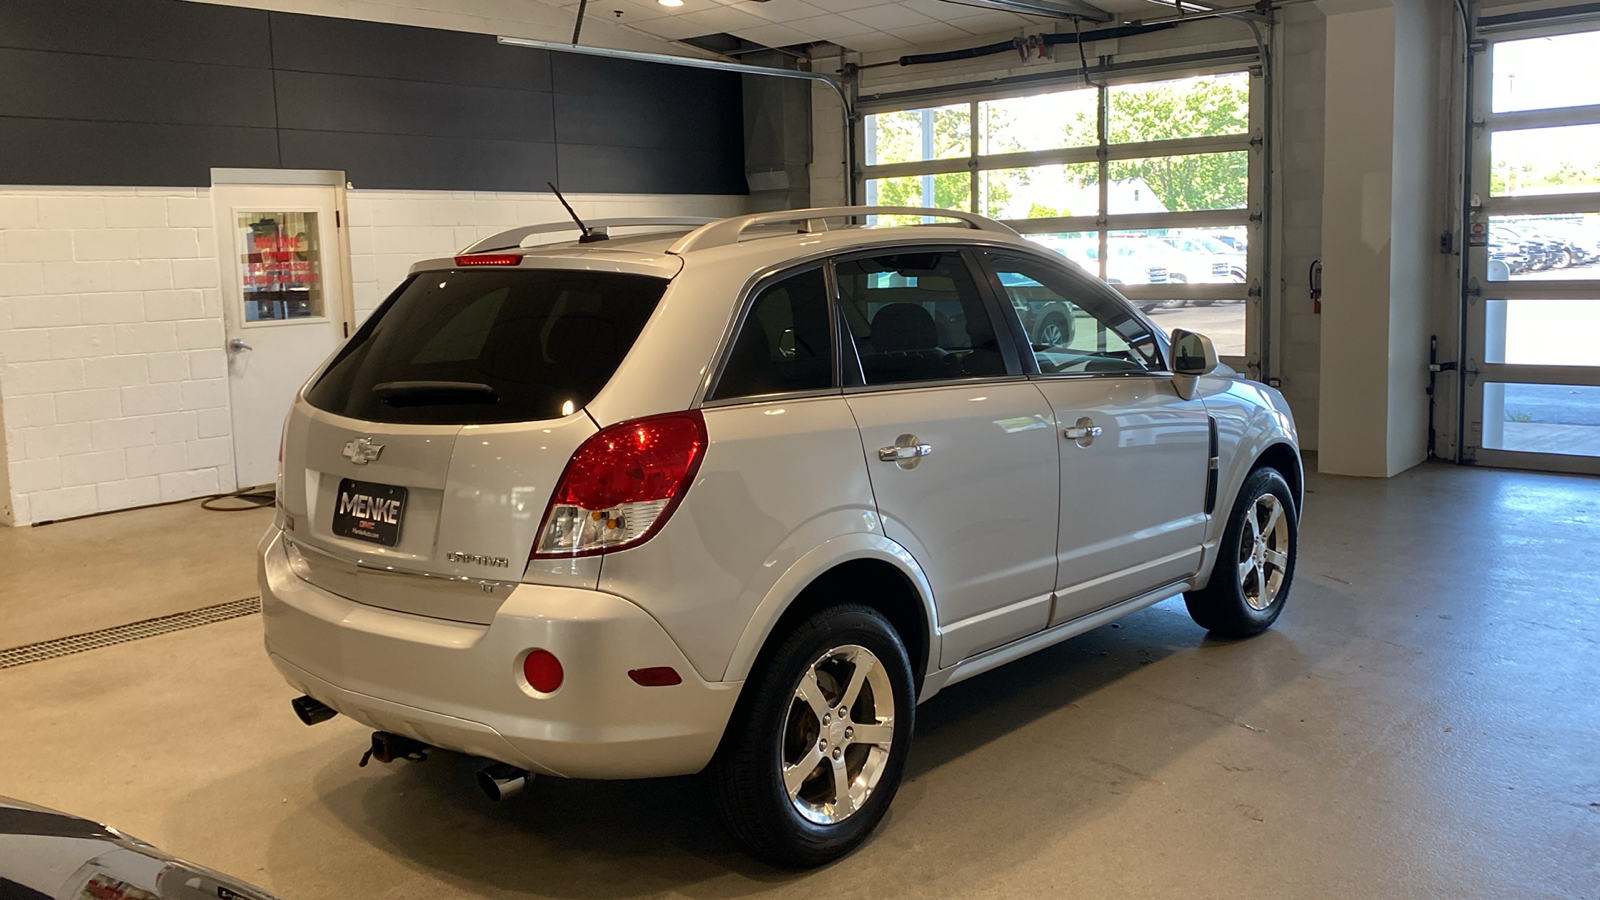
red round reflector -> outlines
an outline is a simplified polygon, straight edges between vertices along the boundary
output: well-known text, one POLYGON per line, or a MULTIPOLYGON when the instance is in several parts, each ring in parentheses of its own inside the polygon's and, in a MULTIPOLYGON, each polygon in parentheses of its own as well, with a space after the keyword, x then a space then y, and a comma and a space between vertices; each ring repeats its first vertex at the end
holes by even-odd
POLYGON ((638 684, 642 686, 671 686, 681 684, 683 679, 674 668, 667 666, 660 666, 632 670, 628 672, 629 677, 638 684))
POLYGON ((537 649, 528 653, 523 662, 523 673, 529 685, 536 691, 547 694, 555 691, 563 684, 564 674, 562 665, 554 655, 547 650, 537 649))

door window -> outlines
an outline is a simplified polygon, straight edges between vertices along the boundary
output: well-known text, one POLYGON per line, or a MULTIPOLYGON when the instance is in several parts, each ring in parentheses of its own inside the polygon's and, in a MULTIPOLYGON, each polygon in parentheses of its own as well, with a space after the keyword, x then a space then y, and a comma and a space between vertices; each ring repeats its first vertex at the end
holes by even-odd
POLYGON ((1008 374, 994 322, 962 256, 957 251, 920 251, 894 253, 846 261, 836 265, 840 304, 858 355, 865 384, 874 385, 1002 375, 1008 374))
POLYGON ((247 323, 321 317, 325 315, 317 212, 309 211, 291 212, 242 212, 237 214, 240 279, 243 301, 243 321, 247 323))
POLYGON ((723 373, 710 398, 714 400, 829 388, 832 384, 832 352, 824 271, 818 268, 784 278, 762 289, 755 297, 727 359, 723 373))
POLYGON ((1123 304, 1048 265, 1018 254, 985 250, 981 255, 1024 325, 1041 373, 1048 374, 1146 371, 1163 368, 1158 343, 1150 329, 1123 304))

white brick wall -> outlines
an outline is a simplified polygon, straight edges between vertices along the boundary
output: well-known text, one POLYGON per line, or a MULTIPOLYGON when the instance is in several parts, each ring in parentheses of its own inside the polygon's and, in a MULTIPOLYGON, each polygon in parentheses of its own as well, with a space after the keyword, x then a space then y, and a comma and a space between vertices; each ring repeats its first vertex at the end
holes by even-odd
MULTIPOLYGON (((347 199, 350 221, 351 279, 357 322, 363 320, 407 274, 410 266, 419 259, 448 256, 479 239, 518 225, 566 220, 566 213, 552 195, 516 193, 395 192, 352 190, 347 199)), ((745 209, 746 197, 697 195, 656 196, 591 194, 568 196, 578 214, 587 219, 628 216, 723 216, 737 214, 745 209)))
POLYGON ((221 351, 221 304, 209 197, 197 189, 67 188, 0 188, 0 393, 4 398, 4 436, 13 520, 20 524, 68 517, 214 492, 233 483, 231 454, 198 437, 194 421, 202 409, 225 413, 229 397, 221 351), (188 428, 163 427, 164 418, 187 417, 188 428))
MULTIPOLYGON (((0 418, 5 429, 0 468, 0 523, 26 524, 230 491, 235 486, 222 302, 210 194, 204 189, 60 188, 0 187, 0 418)), ((566 215, 551 195, 357 191, 348 194, 353 298, 358 320, 365 318, 421 258, 449 255, 477 239, 514 225, 563 220, 566 215)), ((582 216, 597 218, 631 215, 729 215, 744 211, 744 197, 583 195, 570 198, 582 216)))

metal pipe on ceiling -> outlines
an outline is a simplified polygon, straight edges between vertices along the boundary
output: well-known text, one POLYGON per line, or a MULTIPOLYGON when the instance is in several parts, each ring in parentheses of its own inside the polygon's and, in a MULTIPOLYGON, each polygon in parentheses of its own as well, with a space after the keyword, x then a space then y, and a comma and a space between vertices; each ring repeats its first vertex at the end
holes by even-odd
POLYGON ((855 203, 853 108, 844 85, 839 78, 824 73, 784 69, 711 59, 684 57, 667 54, 560 43, 512 36, 500 35, 496 39, 500 45, 546 50, 551 52, 570 53, 641 62, 704 69, 739 74, 805 80, 827 85, 839 98, 844 126, 844 155, 846 170, 846 194, 847 206, 855 203))

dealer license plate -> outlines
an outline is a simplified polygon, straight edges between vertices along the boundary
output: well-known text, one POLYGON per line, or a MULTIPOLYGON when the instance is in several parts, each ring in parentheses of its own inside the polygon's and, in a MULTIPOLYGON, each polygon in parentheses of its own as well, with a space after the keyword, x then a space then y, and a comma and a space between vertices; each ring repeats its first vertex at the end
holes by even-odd
POLYGON ((347 479, 341 479, 338 489, 332 523, 332 531, 337 535, 393 547, 399 541, 407 494, 407 488, 347 479))

